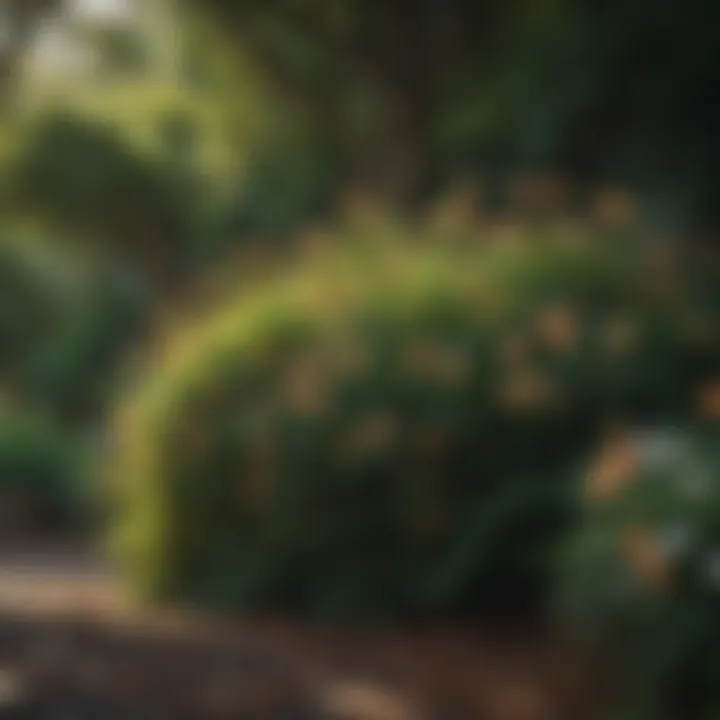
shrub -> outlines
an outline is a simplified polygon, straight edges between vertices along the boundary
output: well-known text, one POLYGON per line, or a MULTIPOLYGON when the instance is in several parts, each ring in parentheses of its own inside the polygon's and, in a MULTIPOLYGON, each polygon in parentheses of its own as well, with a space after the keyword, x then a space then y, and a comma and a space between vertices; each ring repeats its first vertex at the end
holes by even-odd
POLYGON ((11 393, 16 401, 75 427, 80 423, 97 423, 115 387, 125 350, 144 330, 148 304, 146 294, 134 275, 97 262, 83 263, 60 256, 55 246, 21 235, 0 239, 0 389, 6 394, 11 393))
POLYGON ((0 424, 0 503, 2 518, 2 533, 70 530, 79 528, 87 509, 87 489, 83 485, 80 451, 65 436, 50 424, 30 416, 2 417, 0 424))
POLYGON ((0 372, 4 380, 24 385, 27 359, 41 352, 47 339, 72 311, 75 300, 75 295, 66 263, 57 263, 56 258, 39 246, 3 238, 0 242, 0 372))
POLYGON ((195 207, 166 164, 142 152, 109 125, 93 123, 71 113, 54 113, 41 117, 33 127, 27 143, 21 147, 12 167, 13 184, 9 199, 15 209, 51 225, 56 232, 95 252, 99 246, 118 260, 132 265, 156 281, 164 283, 175 279, 182 269, 177 262, 185 249, 195 207))
POLYGON ((121 378, 123 362, 130 347, 142 336, 147 324, 148 303, 142 288, 131 274, 125 275, 112 268, 93 267, 78 284, 78 299, 71 313, 56 327, 39 352, 26 359, 26 383, 30 386, 29 399, 62 420, 67 426, 84 427, 96 425, 107 411, 121 378))
POLYGON ((618 670, 621 696, 627 716, 638 720, 682 717, 709 718, 718 716, 717 689, 720 678, 720 622, 717 611, 720 594, 720 458, 717 429, 702 432, 654 431, 614 440, 593 465, 586 491, 587 509, 582 523, 571 537, 563 555, 560 596, 564 614, 610 655, 611 667, 618 670))
POLYGON ((405 231, 381 222, 336 250, 226 304, 214 315, 178 335, 138 393, 129 398, 120 415, 118 457, 110 461, 118 492, 118 548, 130 578, 149 594, 241 606, 282 604, 321 613, 372 613, 477 609, 485 603, 537 603, 553 542, 572 515, 570 479, 604 423, 613 418, 678 419, 691 413, 690 393, 718 350, 709 309, 695 307, 689 295, 672 294, 679 286, 642 265, 646 261, 601 238, 592 228, 551 227, 487 230, 483 241, 436 242, 432 230, 416 230, 408 243, 405 231))

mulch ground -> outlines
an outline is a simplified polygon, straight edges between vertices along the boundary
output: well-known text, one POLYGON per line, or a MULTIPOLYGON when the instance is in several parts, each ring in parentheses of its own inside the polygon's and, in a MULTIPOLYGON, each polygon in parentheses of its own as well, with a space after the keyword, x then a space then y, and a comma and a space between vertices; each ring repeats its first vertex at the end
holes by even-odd
POLYGON ((203 618, 179 612, 152 612, 133 607, 125 601, 107 569, 81 552, 0 553, 0 720, 15 718, 49 720, 409 720, 592 720, 601 701, 597 685, 581 654, 553 638, 454 624, 423 625, 390 631, 314 626, 292 620, 257 618, 233 621, 203 618))

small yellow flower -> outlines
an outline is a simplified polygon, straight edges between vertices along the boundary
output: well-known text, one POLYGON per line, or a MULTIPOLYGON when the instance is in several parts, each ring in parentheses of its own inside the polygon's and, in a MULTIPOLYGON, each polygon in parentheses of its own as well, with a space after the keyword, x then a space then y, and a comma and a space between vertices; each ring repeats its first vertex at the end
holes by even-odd
POLYGON ((638 575, 640 579, 652 588, 658 590, 666 590, 673 581, 673 570, 671 560, 661 541, 648 527, 637 525, 626 529, 620 536, 620 551, 625 560, 638 575))
POLYGON ((529 212, 561 212, 568 204, 570 193, 570 186, 563 178, 549 173, 534 173, 517 178, 510 188, 511 204, 514 211, 521 214, 529 212))
POLYGON ((297 359, 293 362, 285 375, 283 385, 283 392, 286 404, 293 411, 301 415, 313 416, 319 414, 326 408, 329 397, 329 377, 319 356, 308 355, 297 359))
POLYGON ((715 422, 720 421, 720 377, 716 377, 705 382, 698 390, 697 403, 698 412, 703 419, 708 421, 715 422))
POLYGON ((536 323, 536 329, 539 337, 547 346, 559 352, 570 352, 576 349, 580 338, 580 323, 574 310, 567 305, 554 305, 544 309, 539 313, 536 323))
POLYGON ((614 226, 626 226, 630 224, 635 220, 636 214, 636 209, 635 204, 630 195, 620 190, 614 189, 608 189, 599 193, 596 197, 594 203, 594 215, 603 223, 614 226))
POLYGON ((586 497, 593 503, 601 503, 614 500, 631 484, 636 476, 639 466, 639 450, 636 444, 629 435, 620 433, 607 441, 601 451, 597 460, 592 466, 586 482, 586 497))
POLYGON ((481 196, 480 189, 475 185, 470 183, 457 188, 450 195, 446 197, 433 208, 428 219, 428 225, 432 229, 434 236, 446 241, 464 234, 469 234, 474 228, 477 222, 479 201, 481 196))
POLYGON ((346 720, 414 720, 419 717, 418 711, 409 700, 389 689, 373 685, 350 683, 343 683, 330 687, 324 694, 322 701, 322 706, 329 716, 346 720))
POLYGON ((513 411, 530 411, 549 405, 555 397, 555 388, 548 378, 541 374, 528 371, 522 371, 506 379, 501 385, 499 392, 499 402, 505 409, 513 411))

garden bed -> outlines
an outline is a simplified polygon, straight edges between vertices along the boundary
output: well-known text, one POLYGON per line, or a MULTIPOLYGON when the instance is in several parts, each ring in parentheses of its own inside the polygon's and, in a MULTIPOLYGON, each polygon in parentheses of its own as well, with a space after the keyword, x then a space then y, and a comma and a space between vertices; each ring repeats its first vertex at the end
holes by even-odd
POLYGON ((553 720, 590 718, 598 704, 588 668, 571 649, 547 637, 476 628, 466 624, 439 623, 389 631, 314 626, 288 619, 209 619, 178 611, 155 612, 135 607, 125 599, 104 565, 80 550, 46 552, 35 550, 0 554, 0 718, 140 719, 241 718, 260 720, 553 720))

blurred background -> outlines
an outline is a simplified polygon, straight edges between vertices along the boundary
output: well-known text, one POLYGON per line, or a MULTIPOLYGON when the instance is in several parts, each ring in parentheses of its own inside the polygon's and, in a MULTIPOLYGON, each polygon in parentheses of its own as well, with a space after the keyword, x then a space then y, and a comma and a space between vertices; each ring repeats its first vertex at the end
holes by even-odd
POLYGON ((714 720, 720 716, 720 7, 710 0, 0 0, 0 717, 714 720), (196 646, 213 635, 204 625, 248 619, 249 628, 220 631, 236 641, 209 671, 196 646), (155 634, 180 605, 194 651, 155 634), (279 660, 240 660, 257 631, 279 660), (183 683, 198 696, 169 706, 164 683, 183 683), (350 640, 327 639, 317 628, 341 627, 350 640), (443 679, 431 659, 447 653, 443 679), (162 652, 196 658, 173 665, 162 652))

